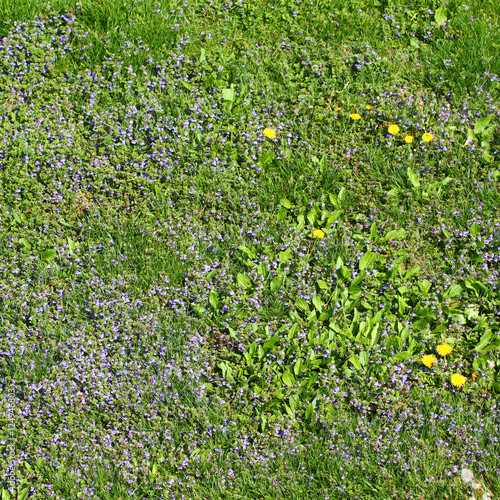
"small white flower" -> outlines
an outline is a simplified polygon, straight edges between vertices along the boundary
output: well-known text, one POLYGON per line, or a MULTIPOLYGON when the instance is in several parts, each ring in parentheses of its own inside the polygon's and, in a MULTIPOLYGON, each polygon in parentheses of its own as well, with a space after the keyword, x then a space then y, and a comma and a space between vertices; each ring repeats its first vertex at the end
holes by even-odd
POLYGON ((490 369, 494 369, 495 367, 495 362, 491 360, 488 360, 487 362, 488 366, 490 369))
POLYGON ((490 500, 492 499, 492 495, 491 492, 487 492, 483 494, 482 499, 483 500, 490 500))
POLYGON ((481 484, 479 480, 473 480, 471 485, 473 489, 479 489, 481 486, 481 484))
POLYGON ((472 481, 474 479, 472 470, 465 468, 464 467, 461 471, 461 476, 462 480, 464 483, 468 483, 472 481))

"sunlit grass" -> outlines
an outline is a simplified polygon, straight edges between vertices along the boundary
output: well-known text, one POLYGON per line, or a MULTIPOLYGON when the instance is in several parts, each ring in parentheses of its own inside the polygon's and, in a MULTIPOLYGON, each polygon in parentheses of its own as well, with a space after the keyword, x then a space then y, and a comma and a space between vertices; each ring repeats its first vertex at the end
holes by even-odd
POLYGON ((471 488, 459 477, 464 466, 472 471, 485 493, 500 494, 498 453, 499 335, 499 110, 498 7, 495 2, 414 3, 361 1, 253 2, 58 0, 51 2, 5 2, 0 5, 1 35, 0 198, 0 323, 1 442, 0 468, 14 473, 14 484, 2 477, 2 500, 33 498, 190 498, 370 498, 470 498, 471 488))

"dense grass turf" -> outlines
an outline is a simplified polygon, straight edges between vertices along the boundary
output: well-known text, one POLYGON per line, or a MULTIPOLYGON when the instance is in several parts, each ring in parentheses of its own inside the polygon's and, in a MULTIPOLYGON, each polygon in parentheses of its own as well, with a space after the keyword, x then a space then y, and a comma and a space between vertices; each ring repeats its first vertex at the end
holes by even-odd
POLYGON ((409 498, 499 498, 499 458, 500 328, 499 9, 497 2, 371 1, 185 1, 59 0, 1 3, 0 138, 0 304, 0 458, 2 499, 228 499, 409 498))

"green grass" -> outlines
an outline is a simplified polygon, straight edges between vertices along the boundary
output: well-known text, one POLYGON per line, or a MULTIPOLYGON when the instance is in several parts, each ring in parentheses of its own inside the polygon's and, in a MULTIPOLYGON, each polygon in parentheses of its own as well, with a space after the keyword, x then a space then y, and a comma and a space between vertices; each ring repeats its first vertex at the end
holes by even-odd
POLYGON ((0 3, 1 70, 0 173, 0 323, 0 429, 14 421, 14 435, 0 430, 0 440, 8 444, 0 455, 0 468, 15 471, 15 485, 2 478, 2 499, 48 498, 133 499, 429 498, 470 499, 471 488, 460 481, 460 470, 467 466, 496 499, 500 494, 498 450, 500 377, 499 208, 500 10, 496 2, 471 2, 332 0, 263 2, 108 0, 5 2, 0 3), (455 372, 467 377, 463 388, 454 388, 449 379, 455 372), (443 342, 454 348, 449 357, 438 356, 435 347, 443 342), (431 369, 420 363, 426 353, 437 358, 431 369), (278 132, 275 141, 263 137, 265 127, 278 132), (396 137, 387 132, 391 123, 401 127, 396 137), (434 135, 430 144, 421 140, 424 132, 434 135))

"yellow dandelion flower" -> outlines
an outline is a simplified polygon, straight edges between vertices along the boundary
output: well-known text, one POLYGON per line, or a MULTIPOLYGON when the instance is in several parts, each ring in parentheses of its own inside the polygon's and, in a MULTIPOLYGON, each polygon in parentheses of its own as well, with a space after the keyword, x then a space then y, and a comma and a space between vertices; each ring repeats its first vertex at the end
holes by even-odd
POLYGON ((388 133, 392 135, 397 135, 399 132, 400 131, 400 127, 398 125, 392 124, 388 127, 388 133))
POLYGON ((427 143, 432 141, 434 138, 434 136, 430 133, 424 133, 422 136, 422 141, 427 142, 427 143))
POLYGON ((336 111, 341 111, 343 108, 342 107, 338 107, 337 106, 336 111))
POLYGON ((351 115, 350 113, 350 118, 353 120, 358 120, 362 117, 360 115, 356 113, 352 113, 351 115))
POLYGON ((366 109, 369 110, 370 110, 374 107, 372 105, 368 104, 367 106, 366 104, 366 109))
POLYGON ((405 142, 409 144, 413 142, 414 138, 413 136, 405 136, 404 141, 405 139, 405 142))
POLYGON ((321 229, 315 229, 313 233, 315 237, 320 238, 324 238, 325 234, 321 229))
POLYGON ((276 132, 272 129, 271 128, 268 128, 264 129, 263 133, 267 138, 271 139, 275 139, 277 136, 276 132))
POLYGON ((462 387, 466 382, 466 377, 460 374, 453 374, 451 377, 451 381, 452 385, 458 388, 462 387))
POLYGON ((441 356, 443 357, 446 356, 452 352, 452 347, 447 344, 441 344, 436 347, 436 349, 437 353, 441 356))
POLYGON ((425 355, 421 358, 421 362, 426 366, 429 368, 431 368, 436 359, 434 355, 425 355))

